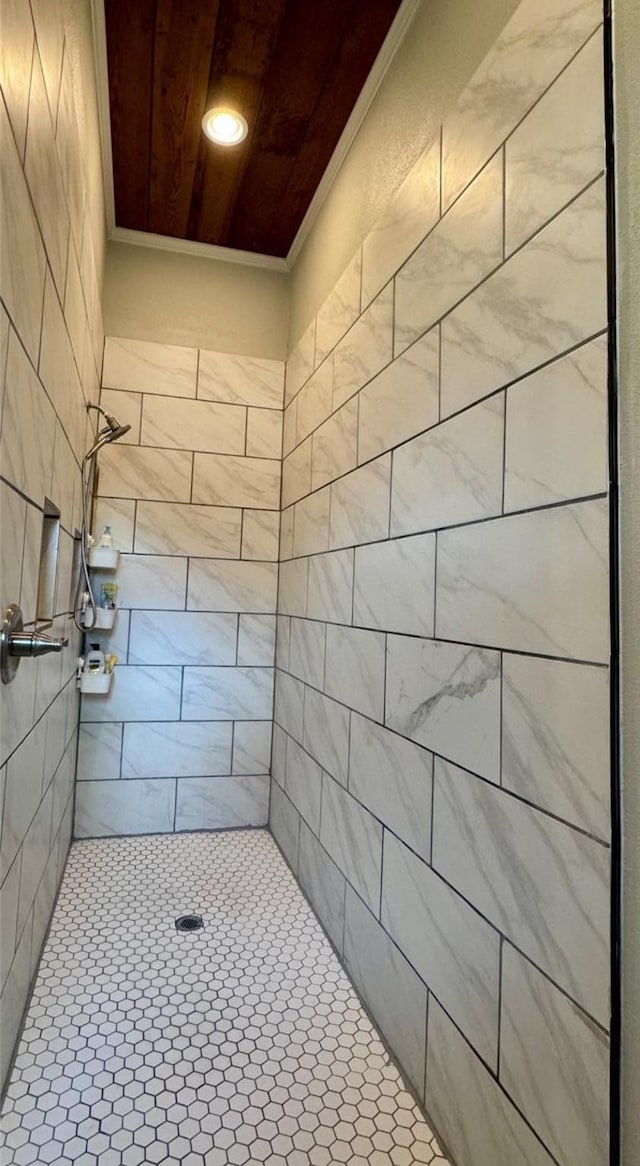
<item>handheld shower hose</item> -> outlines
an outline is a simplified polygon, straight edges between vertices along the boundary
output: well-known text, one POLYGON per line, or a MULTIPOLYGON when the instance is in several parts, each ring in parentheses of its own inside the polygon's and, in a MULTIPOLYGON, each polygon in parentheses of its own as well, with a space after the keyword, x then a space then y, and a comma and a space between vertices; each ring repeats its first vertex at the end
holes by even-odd
POLYGON ((82 631, 89 631, 95 626, 97 615, 97 607, 89 574, 88 553, 88 521, 89 499, 92 477, 92 471, 97 454, 102 447, 123 437, 130 429, 130 425, 120 425, 115 418, 99 405, 87 404, 87 411, 95 410, 102 415, 106 422, 105 426, 97 432, 95 442, 84 456, 81 465, 82 513, 82 521, 80 543, 80 553, 81 559, 74 601, 73 617, 75 626, 82 631), (87 624, 84 619, 87 607, 91 608, 92 614, 91 623, 87 624))

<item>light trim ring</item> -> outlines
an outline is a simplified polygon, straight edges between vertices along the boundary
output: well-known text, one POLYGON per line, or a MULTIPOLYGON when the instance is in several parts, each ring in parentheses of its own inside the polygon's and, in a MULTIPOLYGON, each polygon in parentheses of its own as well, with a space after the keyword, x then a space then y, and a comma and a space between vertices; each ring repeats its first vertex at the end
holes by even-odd
POLYGON ((238 144, 246 138, 248 131, 248 125, 246 119, 239 113, 230 107, 218 106, 207 111, 202 120, 202 127, 205 135, 218 145, 231 146, 238 144))

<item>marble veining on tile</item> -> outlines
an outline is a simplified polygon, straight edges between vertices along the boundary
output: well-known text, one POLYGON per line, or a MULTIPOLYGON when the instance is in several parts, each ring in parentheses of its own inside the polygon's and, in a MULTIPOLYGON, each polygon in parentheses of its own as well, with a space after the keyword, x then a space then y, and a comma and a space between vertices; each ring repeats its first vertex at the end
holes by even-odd
POLYGON ((429 1004, 427 1066, 426 1077, 426 1105, 435 1118, 459 1166, 473 1166, 475 1160, 486 1166, 554 1166, 554 1161, 499 1084, 467 1042, 435 998, 431 996, 429 1004))
POLYGON ((232 773, 237 775, 264 773, 268 772, 271 754, 272 734, 272 721, 268 721, 240 722, 234 726, 233 739, 233 754, 232 773))
POLYGON ((306 495, 311 490, 311 474, 312 438, 310 436, 285 458, 282 467, 282 506, 286 507, 306 495))
POLYGON ((495 782, 499 782, 500 766, 500 658, 498 652, 461 645, 401 636, 388 636, 387 659, 386 724, 403 735, 495 782))
POLYGON ((385 636, 378 632, 329 624, 327 628, 326 651, 325 691, 330 695, 379 722, 383 720, 384 704, 385 636))
POLYGON ((289 671, 297 678, 316 688, 321 689, 323 685, 325 657, 325 639, 326 625, 307 619, 299 619, 293 618, 291 622, 289 671))
POLYGON ((2 233, 5 240, 13 235, 21 240, 20 252, 14 247, 5 247, 0 284, 3 299, 12 318, 16 324, 32 362, 37 363, 46 261, 45 254, 6 110, 3 102, 0 111, 0 150, 3 197, 2 208, 2 233))
POLYGON ((278 598, 278 612, 282 614, 305 616, 307 612, 307 586, 309 570, 309 563, 317 560, 303 558, 298 560, 291 560, 280 564, 279 573, 278 598))
POLYGON ((192 502, 225 506, 238 506, 269 510, 276 509, 279 504, 281 468, 279 460, 198 453, 194 454, 192 502))
MULTIPOLYGON (((205 776, 229 773, 231 762, 232 726, 227 722, 187 722, 125 724, 122 748, 122 777, 126 779, 205 776)), ((94 729, 98 726, 86 726, 94 729)))
POLYGON ((522 118, 586 40, 602 19, 602 11, 598 0, 525 0, 520 4, 465 89, 443 127, 443 205, 447 207, 522 118))
POLYGON ((107 780, 120 778, 120 763, 122 744, 123 724, 116 722, 103 724, 84 724, 79 727, 76 781, 96 779, 107 780))
POLYGON ((30 104, 25 157, 25 174, 31 193, 54 279, 61 300, 64 288, 69 232, 69 218, 66 206, 60 166, 54 142, 54 134, 47 101, 44 79, 38 53, 35 53, 31 75, 30 104))
POLYGON ((353 605, 353 623, 384 630, 432 637, 434 628, 435 563, 435 535, 427 534, 410 538, 387 541, 356 548, 353 605))
POLYGON ((334 378, 333 409, 337 408, 345 402, 393 358, 393 290, 390 286, 383 290, 359 318, 336 348, 334 356, 334 378))
POLYGON ((605 165, 604 116, 604 74, 602 33, 598 32, 590 39, 507 141, 505 163, 505 242, 508 255, 599 174, 605 165))
POLYGON ((351 624, 354 563, 354 552, 351 548, 314 556, 308 560, 308 595, 306 595, 306 610, 300 614, 308 614, 309 618, 330 620, 342 624, 351 624))
POLYGON ((287 360, 285 382, 285 405, 289 404, 312 373, 315 365, 315 352, 316 318, 315 316, 300 338, 287 360))
POLYGON ((329 487, 324 487, 295 504, 293 548, 294 557, 315 554, 327 551, 329 542, 330 492, 329 487))
POLYGON ((80 783, 77 787, 74 830, 76 838, 81 839, 135 834, 172 832, 174 823, 176 788, 176 779, 134 779, 126 782, 94 781, 80 783))
MULTIPOLYGON (((275 693, 274 719, 277 724, 300 743, 303 737, 303 723, 305 686, 292 676, 278 669, 276 674, 275 693)), ((274 756, 275 754, 275 739, 274 741, 274 756)))
POLYGON ((604 329, 607 319, 605 201, 604 181, 600 179, 559 215, 450 314, 442 323, 442 351, 441 408, 445 416, 462 408, 490 392, 522 376, 604 329))
MULTIPOLYGON (((180 555, 210 558, 214 557, 237 558, 239 554, 242 511, 236 508, 139 501, 136 513, 134 547, 119 546, 121 550, 135 550, 136 554, 180 555)), ((118 531, 112 527, 115 541, 118 531)), ((96 524, 101 530, 101 522, 96 524)))
POLYGON ((384 822, 417 853, 428 862, 430 855, 433 756, 427 750, 354 712, 351 716, 348 787, 350 792, 379 819, 384 822))
POLYGON ((179 720, 180 711, 181 668, 175 667, 124 666, 120 664, 108 696, 83 695, 81 706, 81 721, 96 722, 167 720, 179 720))
POLYGON ((434 847, 432 861, 435 869, 604 1027, 609 1024, 609 848, 451 764, 436 759, 434 794, 434 847))
POLYGON ((377 914, 379 907, 383 831, 381 824, 338 784, 325 773, 322 784, 322 817, 320 829, 320 840, 335 862, 370 908, 377 914))
POLYGON ((175 831, 211 829, 215 830, 265 826, 268 818, 269 782, 267 775, 248 775, 180 779, 177 783, 175 822, 175 831))
POLYGON ((280 409, 283 401, 284 367, 281 361, 234 355, 202 349, 199 354, 197 395, 199 399, 251 406, 257 406, 280 409))
POLYGON ((273 696, 273 669, 269 667, 185 667, 181 702, 182 720, 247 720, 264 719, 271 715, 273 696))
POLYGON ((273 458, 280 459, 282 455, 282 443, 283 419, 281 411, 261 408, 248 408, 247 415, 246 452, 247 456, 273 458))
POLYGON ((290 506, 280 512, 280 562, 282 563, 293 557, 294 551, 294 534, 295 506, 290 506))
POLYGON ((245 559, 277 562, 279 546, 279 511, 273 511, 245 509, 242 516, 242 536, 241 557, 245 559))
POLYGON ((129 663, 146 665, 169 664, 184 665, 235 664, 237 632, 237 616, 232 613, 218 613, 179 611, 167 617, 166 611, 149 611, 137 610, 132 612, 129 639, 129 663))
POLYGON ((299 820, 299 836, 298 861, 293 863, 299 883, 310 901, 315 912, 337 950, 341 950, 345 916, 344 902, 345 894, 345 878, 304 820, 299 820))
POLYGON ((440 533, 438 537, 436 634, 449 639, 486 643, 505 648, 607 663, 609 649, 608 514, 606 501, 597 500, 522 514, 440 533))
POLYGON ((322 795, 322 770, 315 760, 292 738, 288 738, 286 745, 286 766, 285 789, 288 796, 299 811, 302 817, 318 835, 320 830, 320 819, 322 795))
POLYGON ((358 422, 359 399, 355 398, 348 402, 313 433, 311 489, 315 490, 353 469, 357 462, 358 422))
POLYGON ((499 151, 439 222, 398 273, 395 283, 394 348, 396 353, 405 348, 432 325, 501 263, 503 246, 503 156, 499 151))
POLYGON ((607 669, 556 660, 506 654, 503 658, 503 729, 502 784, 525 799, 607 841, 610 831, 609 734, 610 729, 609 678, 607 669))
POLYGON ((188 591, 186 607, 194 611, 213 611, 271 613, 275 611, 278 570, 276 564, 267 562, 197 559, 190 564, 188 591))
POLYGON ((197 353, 195 349, 139 340, 111 337, 106 337, 102 383, 108 388, 184 397, 196 397, 196 385, 197 353))
POLYGON ((605 492, 608 486, 607 413, 607 336, 601 336, 512 386, 507 393, 504 498, 505 511, 558 502, 605 492))
POLYGON ((118 570, 118 603, 123 608, 174 610, 184 610, 186 603, 187 577, 187 560, 176 556, 132 555, 121 555, 118 570))
POLYGON ((385 455, 364 465, 331 484, 330 546, 332 550, 338 548, 385 538, 389 532, 389 502, 391 467, 391 455, 385 455))
POLYGON ((503 1017, 501 1032, 501 1078, 507 1091, 527 1118, 541 1134, 559 1162, 566 1166, 579 1162, 585 1166, 605 1166, 610 1160, 609 1135, 609 1043, 607 1035, 597 1027, 520 954, 507 943, 504 950, 503 1017), (546 1067, 543 1075, 535 1070, 541 1063, 546 1067))
POLYGON ((185 449, 224 454, 244 454, 247 412, 244 408, 216 404, 208 401, 191 401, 145 395, 142 415, 141 444, 145 446, 185 449))
POLYGON ((439 414, 439 328, 434 328, 408 348, 362 389, 359 395, 358 436, 358 462, 364 462, 437 423, 439 414))
POLYGON ((18 340, 15 332, 11 328, 6 361, 6 378, 0 452, 4 476, 41 507, 48 491, 53 467, 53 444, 51 438, 55 425, 54 411, 33 369, 18 340))
POLYGON ((237 664, 245 666, 273 666, 275 653, 276 618, 274 614, 261 613, 241 612, 239 616, 237 651, 237 664))
POLYGON ((495 1069, 497 1064, 498 1042, 500 936, 497 932, 431 869, 390 833, 385 831, 381 911, 381 921, 392 937, 486 1062, 495 1069))
POLYGON ((348 781, 349 736, 350 710, 312 687, 306 687, 304 698, 303 746, 329 774, 346 786, 348 781))
POLYGON ((493 516, 502 512, 504 425, 505 394, 500 394, 452 418, 394 451, 391 508, 391 535, 398 535, 453 525, 493 516))
POLYGON ((190 502, 193 455, 188 451, 122 446, 112 444, 101 450, 99 493, 107 497, 140 499, 170 502, 190 502))

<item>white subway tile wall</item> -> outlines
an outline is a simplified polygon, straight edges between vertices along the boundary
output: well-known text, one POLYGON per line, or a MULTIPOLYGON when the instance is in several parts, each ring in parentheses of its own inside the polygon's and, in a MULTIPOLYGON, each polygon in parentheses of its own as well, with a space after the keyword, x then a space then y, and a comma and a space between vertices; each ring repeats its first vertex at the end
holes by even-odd
POLYGON ((126 419, 132 419, 130 444, 104 451, 96 507, 96 529, 109 524, 121 556, 117 574, 119 610, 114 633, 94 635, 120 657, 109 697, 85 697, 82 702, 75 834, 81 837, 263 825, 267 822, 275 648, 284 363, 126 339, 106 338, 102 400, 116 409, 126 399, 126 419))
POLYGON ((610 815, 606 272, 601 10, 595 0, 523 0, 442 128, 441 139, 426 151, 292 353, 287 372, 271 815, 272 832, 458 1166, 606 1166, 608 1159, 610 815))
MULTIPOLYGON (((2 262, 0 266, 0 523, 2 535, 0 571, 1 607, 18 602, 28 626, 36 620, 39 562, 45 498, 59 509, 61 524, 51 634, 71 637, 63 653, 23 662, 13 682, 0 693, 0 1032, 0 1090, 4 1082, 67 856, 72 827, 78 705, 74 674, 81 641, 71 622, 73 540, 79 523, 80 487, 79 462, 93 431, 84 404, 97 400, 103 342, 100 298, 103 256, 94 253, 93 240, 102 238, 104 212, 92 177, 99 166, 99 142, 81 138, 92 64, 78 40, 77 23, 60 0, 3 5, 0 57, 0 162, 2 262)), ((91 752, 99 759, 107 779, 112 776, 118 726, 108 738, 98 725, 91 752)), ((135 424, 128 401, 117 405, 125 420, 135 424)))

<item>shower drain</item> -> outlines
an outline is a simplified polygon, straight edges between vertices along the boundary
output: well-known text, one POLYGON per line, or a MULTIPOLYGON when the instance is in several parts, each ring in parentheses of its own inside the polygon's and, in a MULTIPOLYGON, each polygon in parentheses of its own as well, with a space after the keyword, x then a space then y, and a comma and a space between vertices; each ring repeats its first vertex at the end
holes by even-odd
POLYGON ((202 917, 198 915, 193 914, 189 915, 184 915, 176 919, 175 924, 176 930, 179 931, 189 932, 199 930, 204 927, 204 922, 202 917))

